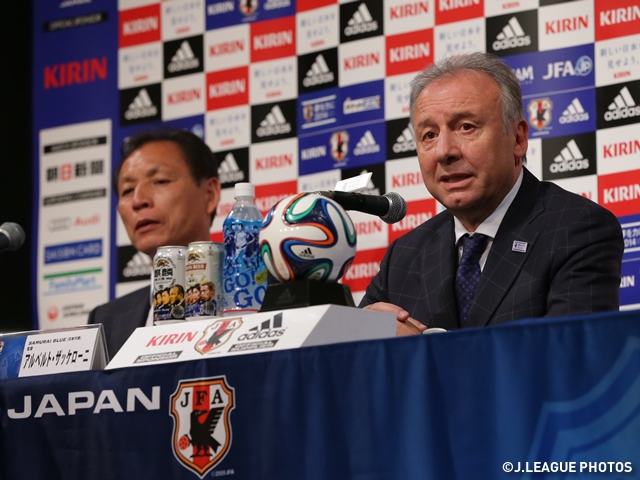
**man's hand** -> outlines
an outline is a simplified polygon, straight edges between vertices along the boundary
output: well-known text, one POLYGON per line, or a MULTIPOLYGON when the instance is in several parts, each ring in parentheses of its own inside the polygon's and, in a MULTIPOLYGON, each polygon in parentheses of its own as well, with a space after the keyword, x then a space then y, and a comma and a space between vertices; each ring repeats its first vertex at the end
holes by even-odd
POLYGON ((407 311, 396 305, 384 302, 377 302, 363 307, 363 309, 387 313, 391 313, 397 316, 397 336, 419 335, 428 328, 420 322, 410 317, 407 311))

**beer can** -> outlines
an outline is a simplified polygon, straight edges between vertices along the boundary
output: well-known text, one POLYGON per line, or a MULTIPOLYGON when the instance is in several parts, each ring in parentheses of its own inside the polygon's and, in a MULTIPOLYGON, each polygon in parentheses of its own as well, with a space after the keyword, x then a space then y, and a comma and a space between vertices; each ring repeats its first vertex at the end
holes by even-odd
POLYGON ((158 249, 154 257, 153 266, 152 304, 154 312, 153 318, 155 324, 185 319, 185 262, 187 247, 181 246, 163 246, 158 249))
POLYGON ((222 244, 210 241, 191 242, 188 249, 185 270, 185 314, 188 321, 202 317, 221 316, 224 305, 222 278, 224 256, 223 258, 224 248, 222 244))

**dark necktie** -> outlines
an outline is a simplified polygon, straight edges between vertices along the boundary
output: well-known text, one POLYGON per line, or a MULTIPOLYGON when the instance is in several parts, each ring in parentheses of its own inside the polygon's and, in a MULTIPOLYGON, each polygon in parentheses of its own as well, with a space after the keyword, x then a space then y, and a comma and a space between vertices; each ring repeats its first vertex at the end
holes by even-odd
POLYGON ((465 234, 462 238, 463 242, 463 252, 457 272, 455 283, 455 289, 460 325, 464 326, 467 316, 472 304, 475 291, 481 276, 481 271, 479 261, 485 249, 489 237, 482 234, 475 234, 471 236, 465 234))

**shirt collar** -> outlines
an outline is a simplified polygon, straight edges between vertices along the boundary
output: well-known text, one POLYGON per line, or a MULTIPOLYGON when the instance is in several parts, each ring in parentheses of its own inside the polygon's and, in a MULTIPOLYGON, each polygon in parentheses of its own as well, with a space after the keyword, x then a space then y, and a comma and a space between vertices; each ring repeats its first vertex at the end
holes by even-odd
MULTIPOLYGON (((524 168, 520 171, 519 177, 512 188, 492 214, 481 223, 476 230, 475 233, 481 233, 493 239, 494 239, 501 223, 508 209, 512 203, 522 183, 524 172, 523 174, 524 168)), ((457 245, 461 237, 466 234, 471 234, 454 215, 454 221, 456 240, 456 245, 457 245)))

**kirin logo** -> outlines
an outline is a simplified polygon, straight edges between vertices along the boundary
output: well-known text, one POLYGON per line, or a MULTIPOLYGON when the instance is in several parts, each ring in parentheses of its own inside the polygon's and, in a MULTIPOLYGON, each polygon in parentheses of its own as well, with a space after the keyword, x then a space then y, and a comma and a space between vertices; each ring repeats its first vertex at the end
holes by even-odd
POLYGON ((174 456, 182 465, 202 478, 212 469, 221 462, 228 452, 232 442, 232 431, 230 421, 230 413, 235 407, 234 389, 227 384, 225 376, 200 379, 192 379, 180 381, 176 390, 171 397, 170 414, 173 418, 174 422, 172 445, 174 456))
POLYGON ((241 326, 243 322, 239 316, 238 318, 219 320, 208 326, 203 333, 201 339, 196 342, 195 349, 202 354, 206 354, 215 349, 221 346, 231 338, 231 334, 241 326))

